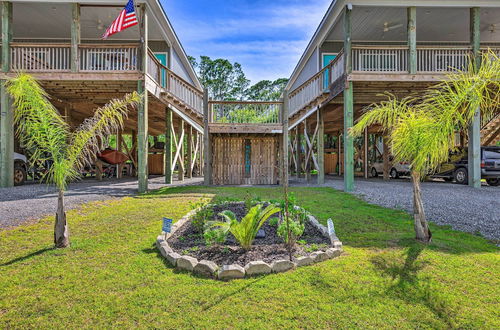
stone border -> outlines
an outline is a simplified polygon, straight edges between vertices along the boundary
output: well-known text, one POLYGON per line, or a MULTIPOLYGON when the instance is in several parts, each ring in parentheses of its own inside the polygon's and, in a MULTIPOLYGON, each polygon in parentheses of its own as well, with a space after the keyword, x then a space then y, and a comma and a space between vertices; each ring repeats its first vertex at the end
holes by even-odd
POLYGON ((188 256, 182 256, 171 248, 167 242, 168 238, 172 235, 198 212, 202 208, 198 208, 190 212, 174 224, 173 223, 171 233, 159 235, 156 241, 156 245, 163 257, 174 267, 180 270, 192 272, 198 275, 209 278, 221 280, 229 280, 268 274, 285 272, 300 267, 309 265, 338 257, 342 254, 342 243, 334 233, 330 235, 326 227, 319 223, 317 219, 309 213, 306 213, 308 221, 323 234, 326 238, 330 239, 331 247, 326 252, 322 251, 316 251, 307 256, 295 258, 293 262, 288 260, 279 260, 275 261, 270 264, 260 260, 248 262, 245 267, 236 264, 219 266, 215 263, 209 260, 202 260, 198 261, 196 258, 188 256))

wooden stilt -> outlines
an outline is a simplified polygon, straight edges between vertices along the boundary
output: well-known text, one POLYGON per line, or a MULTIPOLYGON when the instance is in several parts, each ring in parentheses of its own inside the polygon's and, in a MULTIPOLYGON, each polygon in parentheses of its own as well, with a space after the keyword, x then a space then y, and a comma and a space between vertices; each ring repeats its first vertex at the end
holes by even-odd
POLYGON ((189 126, 187 130, 187 140, 186 145, 187 149, 186 153, 187 157, 187 168, 186 166, 187 172, 187 178, 192 178, 193 176, 193 158, 194 160, 193 153, 193 130, 192 126, 189 126))
POLYGON ((204 91, 203 105, 204 113, 204 174, 204 184, 208 186, 212 184, 213 180, 212 173, 212 145, 211 136, 209 132, 209 126, 208 128, 210 114, 208 100, 209 102, 208 92, 207 88, 204 91))
MULTIPOLYGON (((148 189, 148 93, 145 84, 145 80, 138 81, 138 92, 143 95, 143 99, 138 108, 138 119, 137 123, 138 127, 137 143, 138 153, 138 189, 139 193, 145 193, 148 189)), ((141 33, 142 45, 141 51, 142 69, 144 75, 147 71, 148 33, 148 16, 146 12, 145 4, 141 4, 141 13, 142 17, 140 29, 141 33)))
MULTIPOLYGON (((353 81, 346 82, 346 87, 344 91, 344 172, 344 191, 349 192, 354 191, 354 150, 353 137, 349 134, 349 130, 353 125, 354 108, 353 91, 353 81)), ((344 15, 344 42, 345 70, 346 74, 350 74, 352 70, 352 55, 351 48, 352 44, 351 35, 352 30, 351 23, 351 17, 352 7, 346 5, 344 15)))
POLYGON ((364 155, 363 161, 364 173, 364 177, 366 180, 369 176, 369 162, 368 158, 369 142, 368 136, 369 137, 368 133, 368 129, 366 127, 364 134, 364 148, 363 157, 364 155))
POLYGON ((407 20, 408 24, 407 28, 408 46, 409 51, 408 52, 408 58, 409 74, 417 74, 417 45, 416 30, 416 26, 417 12, 416 7, 407 7, 407 20))
POLYGON ((165 107, 165 147, 164 151, 165 179, 165 184, 171 184, 172 182, 173 163, 172 162, 172 111, 169 107, 165 107))
POLYGON ((324 148, 325 144, 324 137, 324 123, 323 110, 319 108, 318 113, 317 123, 318 127, 317 143, 318 165, 318 175, 317 180, 318 184, 325 184, 325 178, 324 155, 325 153, 324 148))
POLYGON ((72 3, 72 13, 71 36, 71 72, 77 72, 79 69, 79 47, 81 35, 80 30, 80 4, 76 3, 72 3))
MULTIPOLYGON (((122 132, 123 131, 119 130, 116 136, 116 147, 117 151, 122 152, 122 147, 123 143, 122 138, 122 132)), ((122 164, 118 164, 117 167, 117 178, 120 179, 122 178, 123 166, 122 164)))

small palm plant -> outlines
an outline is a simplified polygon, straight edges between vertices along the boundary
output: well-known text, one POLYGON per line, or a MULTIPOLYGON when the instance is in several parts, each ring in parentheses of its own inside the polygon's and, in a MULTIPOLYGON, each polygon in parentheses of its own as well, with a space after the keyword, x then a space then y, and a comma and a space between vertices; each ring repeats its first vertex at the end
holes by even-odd
POLYGON ((87 119, 73 132, 54 106, 49 102, 48 95, 34 78, 27 74, 22 73, 7 82, 7 90, 12 97, 15 110, 14 119, 17 126, 17 133, 22 143, 29 149, 34 151, 31 159, 36 160, 50 158, 52 164, 42 180, 46 182, 55 184, 58 190, 58 203, 54 233, 54 243, 57 248, 68 247, 70 243, 68 227, 64 206, 64 195, 68 182, 79 178, 79 170, 91 163, 97 152, 104 148, 105 137, 123 126, 123 122, 131 106, 136 106, 141 100, 140 95, 134 92, 119 100, 113 100, 108 104, 96 110, 93 117, 87 119))
POLYGON ((490 51, 482 56, 480 66, 471 58, 469 66, 467 71, 459 71, 449 74, 445 80, 427 91, 421 98, 406 97, 400 100, 389 94, 387 100, 369 107, 349 133, 358 137, 366 128, 375 124, 379 125, 388 133, 392 151, 396 161, 408 161, 410 165, 413 187, 414 225, 417 240, 428 243, 432 236, 425 215, 420 184, 421 180, 448 159, 450 151, 454 149, 454 135, 456 131, 467 130, 479 108, 484 117, 490 117, 499 110, 500 102, 500 59, 490 51))
POLYGON ((221 212, 220 215, 226 220, 223 222, 214 222, 210 225, 214 227, 220 227, 225 233, 230 232, 240 244, 243 249, 248 250, 250 249, 255 238, 259 230, 268 218, 281 211, 279 208, 272 204, 263 209, 262 210, 263 205, 257 205, 251 208, 247 214, 243 217, 241 221, 238 221, 235 215, 232 211, 228 210, 221 212))

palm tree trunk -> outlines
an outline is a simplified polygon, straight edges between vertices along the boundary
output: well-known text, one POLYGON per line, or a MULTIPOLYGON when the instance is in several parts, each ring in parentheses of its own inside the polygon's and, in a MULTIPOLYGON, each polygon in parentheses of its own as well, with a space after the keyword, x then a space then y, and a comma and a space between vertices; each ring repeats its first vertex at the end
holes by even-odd
POLYGON ((56 248, 65 248, 70 245, 69 238, 69 232, 67 223, 66 218, 66 214, 64 210, 64 191, 60 188, 58 195, 58 205, 57 209, 55 225, 54 230, 54 241, 56 248))
POLYGON ((422 198, 421 193, 420 177, 420 173, 412 171, 411 175, 412 177, 413 188, 414 216, 414 226, 416 235, 416 239, 422 242, 427 243, 431 242, 432 235, 426 220, 422 198))

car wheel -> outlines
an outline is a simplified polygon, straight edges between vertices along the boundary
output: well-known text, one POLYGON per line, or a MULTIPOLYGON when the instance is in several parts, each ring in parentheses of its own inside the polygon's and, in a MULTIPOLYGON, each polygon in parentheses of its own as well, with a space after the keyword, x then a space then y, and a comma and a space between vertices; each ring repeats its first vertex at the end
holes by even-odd
POLYGON ((464 168, 460 168, 455 171, 454 176, 455 181, 459 184, 467 184, 468 180, 468 173, 466 169, 464 168))
POLYGON ((487 184, 491 186, 498 186, 500 182, 500 179, 496 178, 498 179, 486 179, 487 184))
POLYGON ((17 163, 14 167, 14 185, 19 186, 24 184, 27 178, 27 174, 24 168, 20 165, 17 165, 17 163))
POLYGON ((394 168, 392 168, 390 172, 390 177, 393 179, 398 179, 399 177, 399 175, 396 169, 394 168))
POLYGON ((372 177, 378 177, 378 173, 376 169, 374 167, 373 169, 372 167, 371 172, 372 177))

